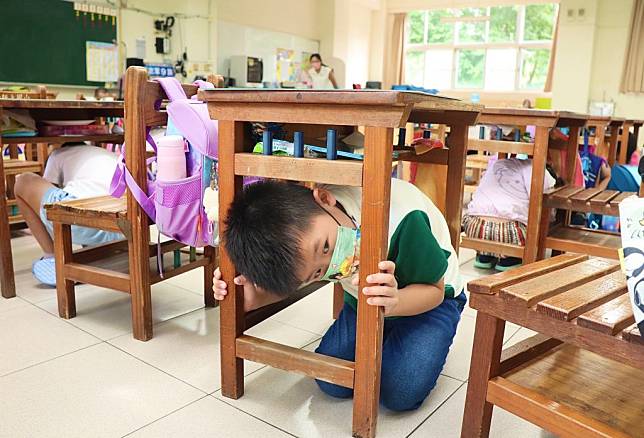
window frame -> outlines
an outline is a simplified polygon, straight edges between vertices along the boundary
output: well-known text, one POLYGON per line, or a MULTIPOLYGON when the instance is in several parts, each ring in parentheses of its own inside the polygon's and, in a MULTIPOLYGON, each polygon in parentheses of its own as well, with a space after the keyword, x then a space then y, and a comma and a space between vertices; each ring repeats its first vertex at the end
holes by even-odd
MULTIPOLYGON (((450 88, 442 91, 471 92, 503 92, 512 93, 543 92, 543 90, 524 88, 520 88, 523 64, 523 50, 536 49, 549 49, 551 54, 554 48, 554 36, 556 24, 556 18, 559 12, 559 3, 552 1, 555 8, 553 27, 553 38, 549 40, 524 41, 526 8, 529 4, 501 5, 488 6, 476 8, 486 9, 485 31, 484 38, 486 42, 460 42, 458 37, 461 23, 475 20, 460 20, 455 15, 453 20, 452 39, 451 43, 428 43, 429 28, 429 12, 437 10, 449 10, 453 11, 465 8, 432 8, 414 12, 423 12, 423 43, 408 43, 409 27, 405 27, 403 51, 404 57, 410 51, 426 52, 433 49, 440 50, 452 50, 452 60, 450 84, 450 88), (487 63, 487 49, 515 49, 516 51, 513 89, 509 90, 489 90, 485 88, 487 64, 484 65, 483 74, 483 88, 460 88, 456 86, 458 74, 458 50, 484 49, 485 53, 485 63, 487 63), (490 15, 492 7, 507 7, 512 6, 517 7, 516 29, 514 42, 488 42, 491 22, 490 15)), ((423 63, 423 81, 425 76, 426 63, 423 63)))

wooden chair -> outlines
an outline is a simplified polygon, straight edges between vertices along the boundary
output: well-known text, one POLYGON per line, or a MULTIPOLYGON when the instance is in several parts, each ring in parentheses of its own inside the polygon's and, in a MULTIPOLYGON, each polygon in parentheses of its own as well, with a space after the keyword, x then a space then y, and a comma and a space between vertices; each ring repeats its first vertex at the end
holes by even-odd
POLYGON ((565 254, 518 268, 514 270, 476 280, 467 285, 471 293, 470 306, 477 310, 476 323, 461 438, 488 437, 493 408, 498 406, 559 436, 566 437, 644 437, 642 417, 644 401, 640 391, 644 385, 644 340, 634 322, 633 311, 627 291, 625 278, 617 261, 591 258, 585 255, 565 254), (531 329, 539 334, 502 351, 503 337, 506 321, 531 329))
MULTIPOLYGON (((58 305, 60 316, 66 319, 76 316, 74 285, 76 281, 96 285, 130 294, 132 298, 132 320, 134 337, 139 340, 149 340, 152 336, 151 285, 199 267, 204 267, 204 300, 206 306, 215 306, 212 290, 212 279, 217 257, 216 248, 205 247, 201 256, 191 250, 189 255, 180 250, 186 245, 173 241, 166 242, 160 245, 161 260, 158 260, 156 244, 151 244, 148 217, 127 189, 127 195, 119 199, 107 196, 64 202, 46 206, 47 216, 54 224, 54 228, 58 305), (124 233, 125 240, 72 252, 70 225, 78 225, 124 233), (162 272, 152 273, 150 257, 157 257, 157 264, 162 266, 165 253, 174 253, 181 261, 172 268, 166 267, 162 272)), ((125 141, 127 145, 126 166, 139 186, 145 187, 147 183, 146 150, 146 127, 164 125, 167 121, 167 115, 164 109, 156 110, 154 104, 166 96, 157 82, 149 81, 144 68, 132 67, 127 70, 125 78, 125 141)), ((191 85, 183 85, 188 96, 195 95, 197 88, 191 85)))
MULTIPOLYGON (((637 194, 633 192, 620 192, 613 190, 602 190, 595 188, 586 189, 567 185, 553 190, 543 195, 543 207, 540 222, 539 258, 544 258, 546 249, 552 249, 555 255, 562 252, 571 252, 615 259, 619 259, 618 250, 621 246, 621 239, 619 233, 600 230, 591 230, 585 227, 570 225, 570 217, 572 212, 592 213, 600 215, 619 216, 619 203, 626 198, 637 194), (551 209, 557 209, 561 212, 556 223, 551 224, 551 209)), ((641 184, 640 191, 644 190, 641 184)))
POLYGON ((623 124, 619 138, 619 141, 617 161, 621 164, 628 164, 628 160, 630 160, 630 157, 627 157, 627 153, 629 136, 631 129, 633 129, 633 134, 637 142, 640 127, 644 124, 644 120, 632 119, 626 119, 623 124))
MULTIPOLYGON (((18 138, 5 138, 0 140, 0 158, 3 158, 5 147, 9 149, 9 159, 4 161, 6 182, 7 205, 9 212, 9 223, 11 224, 23 222, 22 215, 18 212, 17 203, 13 192, 16 176, 22 173, 34 172, 39 173, 43 172, 47 154, 46 144, 31 144, 28 137, 22 137, 18 138), (18 144, 24 144, 25 149, 24 151, 25 159, 19 160, 18 144), (35 145, 36 154, 32 153, 35 145)), ((56 99, 57 93, 48 92, 46 86, 38 86, 35 91, 20 91, 0 90, 0 99, 56 99)))

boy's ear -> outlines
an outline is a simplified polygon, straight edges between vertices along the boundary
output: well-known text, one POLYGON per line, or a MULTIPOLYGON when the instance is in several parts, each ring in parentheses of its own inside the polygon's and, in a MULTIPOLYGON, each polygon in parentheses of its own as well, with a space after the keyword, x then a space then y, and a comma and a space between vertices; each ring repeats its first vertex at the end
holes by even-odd
POLYGON ((326 206, 335 206, 336 202, 336 199, 333 194, 329 191, 323 188, 314 188, 313 191, 313 196, 316 203, 323 207, 326 206))

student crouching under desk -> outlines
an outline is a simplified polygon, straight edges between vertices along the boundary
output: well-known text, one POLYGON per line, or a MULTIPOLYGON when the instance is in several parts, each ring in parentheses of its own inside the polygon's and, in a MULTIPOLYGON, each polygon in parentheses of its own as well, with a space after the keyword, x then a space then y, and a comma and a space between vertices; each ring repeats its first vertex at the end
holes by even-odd
MULTIPOLYGON (((532 160, 515 158, 501 159, 492 158, 467 208, 467 213, 463 219, 463 227, 467 237, 517 245, 525 246, 527 234, 527 227, 532 171, 532 160)), ((499 271, 505 271, 520 266, 522 262, 521 258, 511 257, 499 257, 495 254, 489 253, 477 253, 474 266, 481 269, 489 269, 494 268, 499 271)), ((544 191, 553 188, 557 181, 557 177, 552 168, 548 164, 544 179, 544 191)))
MULTIPOLYGON (((235 199, 228 213, 226 227, 222 243, 241 275, 233 280, 244 288, 244 310, 249 311, 280 300, 300 287, 319 280, 339 281, 345 289, 345 304, 339 316, 323 337, 316 352, 352 361, 355 359, 357 293, 368 294, 368 305, 383 306, 385 312, 380 400, 385 407, 397 411, 413 410, 419 407, 434 387, 444 365, 466 302, 456 251, 452 248, 448 227, 442 214, 418 188, 402 180, 392 179, 391 186, 388 257, 379 264, 380 272, 369 275, 366 280, 373 285, 358 291, 361 196, 361 188, 338 186, 320 186, 314 189, 291 183, 266 181, 249 185, 235 199)), ((349 398, 354 394, 352 389, 317 380, 320 390, 334 397, 349 398)), ((218 269, 215 273, 213 289, 216 299, 223 300, 227 294, 227 287, 218 269)))
MULTIPOLYGON (((36 279, 45 285, 56 286, 56 281, 53 238, 53 225, 46 217, 43 205, 68 200, 108 195, 110 184, 117 164, 117 156, 101 147, 79 144, 81 145, 67 145, 54 151, 48 159, 43 176, 32 173, 17 175, 14 191, 19 209, 32 233, 43 252, 43 256, 33 263, 32 272, 36 279)), ((72 243, 79 245, 92 246, 123 238, 123 234, 77 226, 71 226, 72 243)))

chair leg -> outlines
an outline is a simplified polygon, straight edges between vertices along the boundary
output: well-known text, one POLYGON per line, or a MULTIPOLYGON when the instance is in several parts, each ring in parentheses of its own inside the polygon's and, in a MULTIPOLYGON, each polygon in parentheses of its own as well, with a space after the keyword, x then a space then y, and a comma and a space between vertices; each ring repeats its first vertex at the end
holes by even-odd
POLYGON ((60 317, 67 319, 74 318, 76 315, 75 288, 74 281, 65 278, 65 265, 73 261, 71 230, 71 225, 54 222, 54 246, 56 270, 56 283, 58 307, 60 317))
POLYGON ((152 320, 150 276, 149 259, 149 229, 146 223, 144 227, 132 227, 131 237, 128 241, 130 286, 131 300, 131 307, 133 331, 134 338, 141 341, 146 341, 152 338, 153 333, 152 320))
POLYGON ((204 303, 205 307, 216 307, 218 303, 214 298, 213 289, 213 277, 217 262, 217 249, 211 246, 206 246, 204 249, 204 257, 209 261, 204 267, 204 303))
POLYGON ((468 385, 461 434, 461 438, 488 437, 492 415, 493 405, 486 401, 488 380, 498 374, 505 325, 505 321, 479 311, 477 315, 468 385))
POLYGON ((337 319, 344 306, 344 289, 340 283, 335 283, 333 293, 333 319, 337 319))

